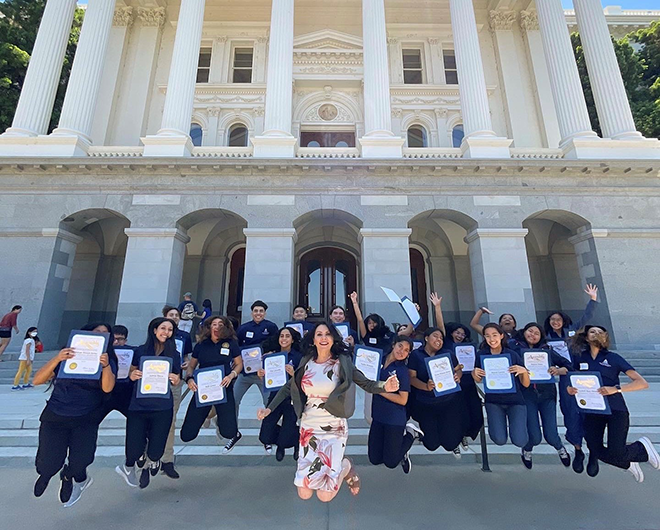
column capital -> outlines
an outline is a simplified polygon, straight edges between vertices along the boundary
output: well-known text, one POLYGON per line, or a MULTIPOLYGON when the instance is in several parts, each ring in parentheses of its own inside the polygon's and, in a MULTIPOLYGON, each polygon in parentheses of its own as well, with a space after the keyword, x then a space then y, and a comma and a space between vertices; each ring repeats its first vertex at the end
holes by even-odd
POLYGON ((129 27, 133 24, 134 20, 134 7, 119 7, 115 9, 113 20, 113 26, 125 27, 129 27))
POLYGON ((287 238, 285 237, 293 238, 294 242, 297 240, 297 231, 293 228, 243 228, 243 234, 247 237, 280 237, 287 238))
POLYGON ((539 31, 539 26, 538 15, 535 10, 524 10, 520 12, 520 24, 521 28, 525 31, 539 31))
POLYGON ((481 238, 523 238, 528 234, 528 230, 524 228, 477 228, 468 233, 464 240, 468 244, 473 242, 481 238))
POLYGON ((489 13, 489 20, 491 29, 495 31, 508 30, 512 30, 514 24, 517 18, 517 15, 515 11, 496 10, 491 10, 489 13))
POLYGON ((156 27, 160 28, 164 23, 166 19, 166 9, 162 7, 156 8, 147 8, 139 7, 137 15, 141 22, 143 26, 152 27, 156 27))
POLYGON ((128 238, 172 238, 177 239, 185 244, 186 244, 190 241, 190 237, 184 231, 179 228, 125 228, 124 231, 128 238))

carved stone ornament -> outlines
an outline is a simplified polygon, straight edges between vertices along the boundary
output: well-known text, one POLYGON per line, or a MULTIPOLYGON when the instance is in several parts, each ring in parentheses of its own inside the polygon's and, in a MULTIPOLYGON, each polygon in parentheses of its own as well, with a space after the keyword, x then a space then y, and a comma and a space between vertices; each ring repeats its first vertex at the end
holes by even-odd
POLYGON ((138 16, 143 26, 156 27, 161 27, 164 23, 166 19, 166 13, 165 8, 160 7, 151 9, 147 8, 143 8, 139 7, 138 10, 138 16))
POLYGON ((492 10, 489 15, 490 25, 493 30, 511 30, 516 20, 516 12, 512 11, 492 10))
POLYGON ((120 7, 115 10, 113 20, 113 25, 118 26, 127 27, 132 25, 134 20, 134 11, 132 7, 120 7))
POLYGON ((331 121, 337 118, 338 114, 338 110, 336 106, 332 104, 322 104, 318 110, 318 114, 321 119, 325 121, 331 121))
POLYGON ((210 107, 209 109, 208 107, 208 112, 209 116, 214 117, 219 117, 223 110, 221 107, 210 107))
POLYGON ((520 24, 523 30, 528 31, 534 31, 539 29, 538 15, 536 11, 520 11, 520 24))
POLYGON ((349 123, 353 121, 353 118, 346 109, 327 103, 318 104, 310 108, 304 115, 303 121, 308 122, 336 122, 349 123))

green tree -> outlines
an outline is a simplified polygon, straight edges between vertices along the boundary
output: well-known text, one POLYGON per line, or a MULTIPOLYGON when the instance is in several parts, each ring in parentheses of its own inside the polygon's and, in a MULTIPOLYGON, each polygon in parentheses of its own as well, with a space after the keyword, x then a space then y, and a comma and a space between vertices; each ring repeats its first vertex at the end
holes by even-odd
MULTIPOLYGON (((46 0, 4 0, 0 5, 0 132, 11 125, 23 83, 45 5, 46 0)), ((50 126, 50 131, 57 125, 81 28, 84 10, 77 8, 66 53, 50 126)))
POLYGON ((641 124, 640 131, 648 137, 660 138, 660 21, 654 21, 649 28, 639 30, 629 36, 632 41, 641 46, 637 53, 644 65, 642 76, 643 85, 648 91, 644 100, 639 105, 637 110, 639 122, 641 124))

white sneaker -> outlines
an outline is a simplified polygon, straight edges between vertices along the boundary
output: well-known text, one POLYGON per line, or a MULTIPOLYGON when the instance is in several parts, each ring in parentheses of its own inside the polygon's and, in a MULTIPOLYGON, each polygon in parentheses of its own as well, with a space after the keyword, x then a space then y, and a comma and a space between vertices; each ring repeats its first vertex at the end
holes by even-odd
POLYGON ((468 451, 469 449, 469 441, 467 437, 463 437, 462 441, 461 442, 461 446, 463 450, 468 451))
POLYGON ((81 497, 83 492, 93 483, 92 477, 88 475, 86 480, 81 483, 77 483, 74 479, 73 482, 73 487, 71 496, 68 502, 63 505, 63 507, 70 507, 74 505, 81 497))
POLYGON ((423 431, 416 426, 416 425, 411 422, 410 422, 405 425, 406 432, 407 432, 411 434, 415 440, 420 440, 422 439, 424 435, 423 431))
POLYGON ((647 437, 641 437, 638 441, 643 444, 645 448, 648 455, 648 462, 651 466, 657 470, 660 470, 660 455, 649 438, 647 437))
POLYGON ((264 450, 266 455, 268 456, 272 456, 273 453, 271 444, 264 444, 264 450))
POLYGON ((460 445, 451 451, 456 459, 461 459, 462 456, 460 448, 460 445))
POLYGON ((124 479, 128 486, 133 487, 138 487, 138 481, 135 466, 130 467, 132 468, 127 468, 125 464, 120 465, 122 466, 116 466, 115 471, 124 479))
POLYGON ((635 479, 638 483, 642 483, 644 480, 644 475, 642 470, 638 463, 634 462, 631 462, 628 471, 633 475, 635 479))

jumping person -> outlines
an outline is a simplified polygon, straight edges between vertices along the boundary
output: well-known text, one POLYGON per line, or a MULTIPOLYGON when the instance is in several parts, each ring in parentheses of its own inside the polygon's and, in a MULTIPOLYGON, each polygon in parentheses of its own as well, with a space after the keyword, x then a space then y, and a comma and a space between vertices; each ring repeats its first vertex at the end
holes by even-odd
POLYGON ((316 490, 317 497, 323 502, 329 502, 336 496, 343 481, 347 482, 352 494, 357 495, 360 489, 360 480, 350 460, 344 457, 348 434, 348 419, 353 415, 355 406, 353 387, 354 383, 370 393, 397 392, 400 384, 395 376, 390 376, 385 382, 368 380, 353 364, 348 349, 334 326, 320 322, 309 335, 303 358, 293 377, 280 389, 268 408, 258 410, 257 416, 261 421, 265 418, 284 401, 291 398, 297 415, 300 419, 300 453, 295 480, 299 497, 304 500, 310 499, 316 490))
POLYGON ((70 507, 80 499, 83 492, 92 484, 93 480, 87 473, 87 469, 94 461, 100 421, 103 416, 105 398, 113 390, 117 369, 117 361, 112 346, 112 337, 111 328, 102 326, 86 326, 89 330, 110 331, 110 340, 107 351, 100 356, 101 375, 99 379, 73 379, 56 377, 62 363, 75 357, 76 351, 71 348, 64 348, 35 374, 33 385, 37 386, 52 381, 52 392, 40 417, 39 442, 36 459, 36 468, 38 476, 34 486, 34 495, 38 497, 42 496, 52 477, 59 472, 61 481, 59 492, 59 498, 64 507, 70 507))
POLYGON ((522 388, 527 410, 527 429, 529 441, 521 450, 521 459, 524 466, 528 469, 532 469, 532 454, 533 448, 541 443, 541 426, 543 430, 543 436, 548 444, 556 449, 562 464, 566 467, 571 466, 571 459, 559 436, 557 424, 557 390, 554 382, 554 376, 565 376, 571 367, 571 362, 558 354, 547 344, 545 334, 541 326, 535 322, 529 322, 523 329, 517 333, 516 338, 510 340, 508 345, 522 357, 524 349, 541 349, 547 352, 550 366, 548 371, 553 377, 549 382, 537 384, 533 383, 528 387, 522 388))
POLYGON ((523 365, 523 361, 518 353, 506 347, 506 333, 500 325, 490 322, 483 327, 484 340, 478 353, 472 375, 476 382, 480 383, 486 374, 481 365, 481 355, 498 355, 504 353, 509 354, 511 358, 511 364, 509 371, 514 377, 514 392, 497 394, 491 393, 486 393, 485 404, 490 438, 496 445, 504 445, 510 435, 511 443, 522 449, 529 441, 527 430, 527 411, 521 387, 528 387, 530 383, 529 374, 523 365))
POLYGON ((374 395, 372 405, 372 422, 370 428, 368 440, 368 457, 370 462, 375 465, 383 464, 392 470, 400 464, 405 474, 410 472, 412 466, 409 456, 409 451, 416 438, 406 430, 407 413, 406 408, 410 391, 410 377, 406 362, 413 348, 413 343, 410 338, 403 336, 395 336, 391 351, 385 359, 379 374, 379 381, 385 381, 394 374, 399 381, 399 392, 378 394, 374 395))
MULTIPOLYGON (((515 317, 509 313, 503 313, 498 320, 499 325, 505 333, 507 340, 514 337, 516 331, 517 323, 515 317)), ((493 314, 487 307, 480 307, 477 311, 470 322, 470 327, 479 334, 483 336, 483 332, 484 326, 479 325, 479 320, 483 314, 487 314, 491 315, 493 314)))
POLYGON ((225 375, 221 383, 226 393, 226 402, 221 404, 204 406, 198 406, 194 396, 190 401, 182 427, 180 435, 183 442, 190 442, 196 438, 212 408, 216 411, 218 433, 229 441, 223 450, 223 454, 229 453, 241 436, 237 424, 236 407, 234 401, 233 384, 242 368, 242 361, 238 344, 233 327, 226 317, 217 316, 209 318, 205 321, 198 341, 194 349, 186 371, 186 381, 189 389, 194 393, 198 390, 193 375, 196 368, 200 369, 223 366, 225 375))
POLYGON ((38 331, 36 327, 31 327, 27 330, 19 357, 19 366, 13 382, 12 390, 20 390, 32 388, 33 386, 29 381, 32 370, 36 349, 36 340, 38 340, 38 331), (19 385, 22 376, 23 378, 23 386, 19 385))
POLYGON ((17 319, 22 310, 22 306, 16 305, 12 307, 10 312, 4 315, 0 321, 0 362, 4 361, 2 357, 11 340, 11 336, 12 328, 17 335, 19 333, 19 329, 17 325, 17 319))
MULTIPOLYGON (((116 472, 132 487, 146 488, 149 484, 151 476, 155 476, 159 471, 173 417, 174 402, 171 390, 166 398, 158 397, 137 397, 140 383, 136 383, 130 406, 126 425, 125 464, 116 467, 116 472), (146 453, 147 459, 138 479, 135 463, 146 453)), ((139 381, 143 375, 140 369, 140 358, 145 357, 157 356, 171 359, 171 371, 168 376, 170 385, 178 386, 181 371, 180 356, 176 349, 173 337, 176 324, 170 319, 160 317, 152 320, 148 327, 146 342, 136 349, 130 369, 130 379, 135 382, 139 381)))
MULTIPOLYGON (((290 400, 285 400, 263 420, 259 435, 260 442, 266 446, 277 445, 276 456, 277 461, 283 461, 286 448, 294 448, 294 460, 298 460, 299 450, 298 442, 299 438, 299 432, 296 413, 290 400), (281 418, 281 426, 277 425, 281 418)), ((278 336, 270 339, 262 344, 264 352, 272 353, 277 352, 288 353, 288 363, 286 367, 287 374, 291 377, 299 366, 302 356, 300 352, 301 344, 301 338, 298 332, 292 328, 283 327, 278 331, 278 336)), ((272 402, 278 391, 274 391, 269 394, 268 403, 272 402)), ((265 372, 262 368, 258 373, 259 377, 263 379, 265 372)))
POLYGON ((373 313, 364 318, 360 309, 358 301, 358 294, 354 291, 350 296, 354 311, 357 318, 361 341, 364 345, 380 349, 387 353, 390 350, 394 336, 390 329, 385 323, 383 319, 380 315, 373 313))
MULTIPOLYGON (((330 320, 333 325, 348 323, 346 320, 346 309, 340 305, 336 305, 331 308, 330 315, 330 320)), ((359 343, 358 336, 357 332, 349 326, 349 336, 345 340, 346 344, 351 348, 359 343)))
MULTIPOLYGON (((599 472, 599 460, 615 467, 629 470, 639 484, 644 481, 644 474, 638 462, 647 462, 654 468, 660 471, 660 456, 648 437, 643 437, 631 444, 626 443, 630 422, 629 413, 622 393, 648 389, 648 383, 623 357, 609 350, 610 343, 608 331, 603 326, 586 326, 584 332, 577 334, 575 342, 581 353, 574 356, 573 368, 578 371, 599 372, 604 385, 597 390, 601 395, 605 396, 611 411, 611 415, 597 414, 581 411, 583 417, 584 435, 589 451, 587 474, 594 478, 599 472), (623 372, 632 381, 621 386, 619 376, 623 372), (607 447, 602 443, 607 429, 607 447)), ((577 393, 577 388, 570 386, 566 390, 572 397, 577 393)))
MULTIPOLYGON (((127 374, 125 378, 119 378, 120 374, 118 373, 115 385, 109 397, 105 402, 104 418, 113 410, 120 412, 124 417, 128 417, 128 410, 132 396, 133 384, 127 374)), ((127 345, 128 329, 122 325, 116 325, 112 328, 113 334, 113 348, 118 349, 122 349, 135 351, 135 348, 127 345)))

